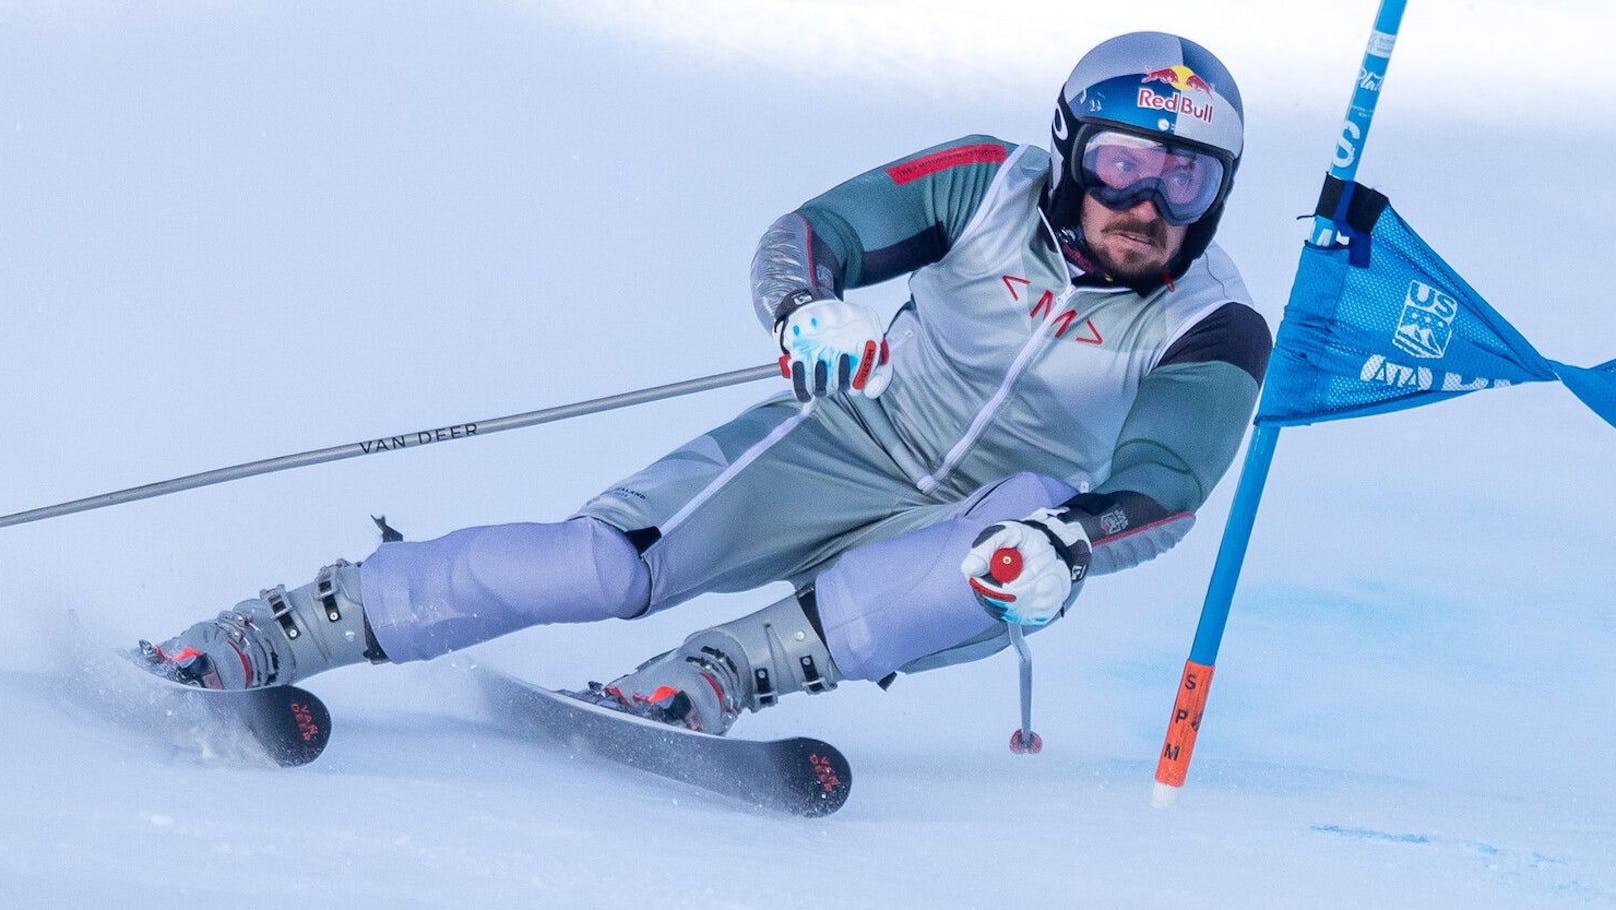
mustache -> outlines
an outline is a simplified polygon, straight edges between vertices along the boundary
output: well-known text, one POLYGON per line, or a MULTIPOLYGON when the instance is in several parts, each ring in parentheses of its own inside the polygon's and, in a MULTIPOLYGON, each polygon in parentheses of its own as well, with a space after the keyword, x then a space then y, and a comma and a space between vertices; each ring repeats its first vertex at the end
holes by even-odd
POLYGON ((1105 227, 1104 233, 1132 233, 1146 237, 1156 244, 1161 245, 1165 244, 1166 238, 1166 232, 1165 225, 1159 220, 1148 221, 1135 219, 1129 219, 1115 222, 1105 227))

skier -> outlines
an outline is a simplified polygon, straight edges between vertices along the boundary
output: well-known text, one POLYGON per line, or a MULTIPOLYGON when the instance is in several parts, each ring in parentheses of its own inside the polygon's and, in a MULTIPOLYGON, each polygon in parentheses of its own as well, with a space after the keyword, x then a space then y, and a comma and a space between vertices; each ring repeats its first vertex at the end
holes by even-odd
POLYGON ((536 624, 642 617, 710 591, 739 591, 786 579, 796 593, 751 615, 705 630, 592 693, 599 702, 693 729, 723 734, 743 710, 758 710, 795 691, 823 692, 846 680, 879 680, 985 656, 1006 647, 1009 623, 1038 629, 1065 613, 1089 576, 1122 571, 1176 545, 1237 451, 1261 382, 1272 339, 1230 259, 1212 242, 1243 151, 1243 111, 1235 80, 1206 48, 1171 34, 1139 32, 1106 40, 1080 59, 1057 99, 1050 150, 977 135, 936 146, 848 180, 775 221, 762 236, 751 270, 752 300, 794 391, 760 403, 601 493, 564 522, 471 527, 428 542, 388 541, 357 565, 339 561, 302 588, 275 587, 144 651, 153 671, 213 689, 283 685, 347 663, 424 660, 536 624), (888 325, 842 293, 908 273, 911 296, 888 325))

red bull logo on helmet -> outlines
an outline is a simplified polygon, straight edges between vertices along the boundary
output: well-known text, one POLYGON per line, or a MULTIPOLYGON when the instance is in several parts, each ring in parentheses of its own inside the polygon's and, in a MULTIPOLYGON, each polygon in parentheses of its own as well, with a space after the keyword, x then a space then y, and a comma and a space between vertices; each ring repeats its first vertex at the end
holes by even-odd
POLYGON ((1135 104, 1140 108, 1188 115, 1208 123, 1212 122, 1214 112, 1211 100, 1213 89, 1204 79, 1187 66, 1181 64, 1170 67, 1148 71, 1143 76, 1135 104), (1169 93, 1159 93, 1152 88, 1151 84, 1161 84, 1173 90, 1169 93), (1207 96, 1207 101, 1197 104, 1187 93, 1207 96))

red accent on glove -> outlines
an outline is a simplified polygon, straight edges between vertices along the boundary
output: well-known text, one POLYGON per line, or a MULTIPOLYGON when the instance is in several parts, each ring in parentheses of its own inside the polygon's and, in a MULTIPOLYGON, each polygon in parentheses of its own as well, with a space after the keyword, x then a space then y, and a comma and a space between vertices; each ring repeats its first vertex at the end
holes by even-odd
POLYGON ((969 586, 978 593, 988 598, 1001 603, 1010 603, 1016 600, 1015 596, 1006 592, 986 586, 977 578, 968 578, 969 586))
POLYGON ((862 390, 865 386, 869 376, 875 366, 874 359, 877 344, 873 341, 868 341, 860 358, 860 365, 858 370, 851 380, 851 387, 856 390, 862 390))
POLYGON ((790 362, 790 358, 789 354, 782 354, 778 361, 782 377, 789 379, 791 378, 790 362))

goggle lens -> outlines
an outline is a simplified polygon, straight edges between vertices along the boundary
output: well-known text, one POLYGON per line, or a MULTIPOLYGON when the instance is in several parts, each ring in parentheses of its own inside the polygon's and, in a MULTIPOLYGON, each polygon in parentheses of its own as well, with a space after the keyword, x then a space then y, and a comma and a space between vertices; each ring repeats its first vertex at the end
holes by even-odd
POLYGON ((1224 185, 1225 168, 1221 160, 1207 153, 1115 131, 1102 131, 1091 137, 1085 145, 1081 161, 1083 182, 1088 192, 1106 207, 1116 210, 1129 208, 1146 199, 1152 199, 1165 220, 1174 225, 1190 224, 1204 216, 1217 201, 1224 185))

